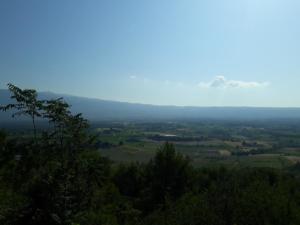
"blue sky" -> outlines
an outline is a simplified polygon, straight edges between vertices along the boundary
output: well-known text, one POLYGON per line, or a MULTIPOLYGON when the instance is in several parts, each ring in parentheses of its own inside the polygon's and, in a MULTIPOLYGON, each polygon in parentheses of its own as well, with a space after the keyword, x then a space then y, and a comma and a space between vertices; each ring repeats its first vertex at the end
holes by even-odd
POLYGON ((35 88, 39 90, 112 100, 167 105, 222 106, 255 106, 300 107, 300 0, 139 0, 44 0, 0 0, 0 88, 5 88, 6 83, 11 82, 23 88, 35 88))

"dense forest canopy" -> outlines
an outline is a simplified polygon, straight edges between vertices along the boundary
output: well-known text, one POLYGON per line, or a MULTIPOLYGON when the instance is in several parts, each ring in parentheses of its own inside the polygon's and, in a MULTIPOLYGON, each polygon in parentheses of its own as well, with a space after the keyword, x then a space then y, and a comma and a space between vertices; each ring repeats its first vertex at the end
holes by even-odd
MULTIPOLYGON (((95 136, 88 129, 88 121, 79 114, 72 114, 68 103, 61 98, 40 100, 35 90, 24 90, 10 84, 9 89, 15 103, 2 106, 1 110, 7 111, 13 109, 13 116, 25 115, 32 120, 32 134, 27 136, 14 136, 4 131, 0 131, 0 224, 7 225, 41 224, 46 225, 103 225, 137 225, 141 224, 184 225, 293 225, 300 224, 300 182, 296 173, 289 173, 285 171, 265 168, 237 168, 231 169, 223 167, 204 168, 198 169, 193 167, 189 158, 176 151, 174 145, 168 142, 159 148, 153 159, 146 163, 115 163, 102 156, 95 146, 95 136), (42 118, 49 122, 49 129, 38 131, 35 122, 37 118, 42 118)), ((299 170, 299 165, 295 165, 294 170, 299 170)))

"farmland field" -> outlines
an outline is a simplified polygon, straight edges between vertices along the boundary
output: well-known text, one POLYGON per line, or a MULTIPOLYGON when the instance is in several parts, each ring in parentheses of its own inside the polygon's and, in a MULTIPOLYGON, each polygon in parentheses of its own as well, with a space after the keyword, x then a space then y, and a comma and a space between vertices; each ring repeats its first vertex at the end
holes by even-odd
POLYGON ((174 121, 176 122, 129 123, 131 122, 117 123, 92 123, 92 131, 96 133, 98 138, 97 146, 103 155, 108 157, 115 162, 133 162, 131 161, 145 162, 151 159, 159 147, 165 142, 172 142, 178 151, 189 157, 194 165, 198 167, 221 165, 231 166, 260 167, 285 168, 294 165, 300 161, 300 121, 248 121, 244 122, 230 121, 214 121, 198 122, 174 121))

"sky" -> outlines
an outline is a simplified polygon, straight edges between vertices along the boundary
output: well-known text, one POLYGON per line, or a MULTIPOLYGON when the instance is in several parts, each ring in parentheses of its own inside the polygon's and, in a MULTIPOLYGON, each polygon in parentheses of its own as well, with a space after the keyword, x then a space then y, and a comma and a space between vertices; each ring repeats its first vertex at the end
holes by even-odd
POLYGON ((33 88, 39 90, 102 99, 161 105, 200 106, 247 106, 270 107, 300 107, 300 0, 125 0, 0 0, 0 89, 6 88, 6 84, 10 82, 22 88, 33 88))

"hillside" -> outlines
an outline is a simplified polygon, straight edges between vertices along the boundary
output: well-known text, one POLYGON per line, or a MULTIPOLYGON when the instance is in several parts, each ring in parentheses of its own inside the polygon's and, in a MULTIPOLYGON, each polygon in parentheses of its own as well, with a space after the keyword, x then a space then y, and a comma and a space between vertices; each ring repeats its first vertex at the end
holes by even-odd
MULTIPOLYGON (((190 107, 168 106, 163 106, 140 104, 136 104, 123 102, 111 101, 96 99, 66 95, 61 95, 49 92, 39 92, 39 99, 50 99, 62 97, 72 106, 72 111, 77 113, 81 112, 87 118, 92 121, 109 120, 166 120, 180 119, 184 120, 203 119, 283 119, 300 119, 300 108, 267 108, 245 107, 190 107)), ((0 104, 6 104, 11 102, 10 93, 6 90, 0 90, 0 104)), ((0 112, 0 121, 6 121, 10 120, 10 113, 6 113, 0 112)))

